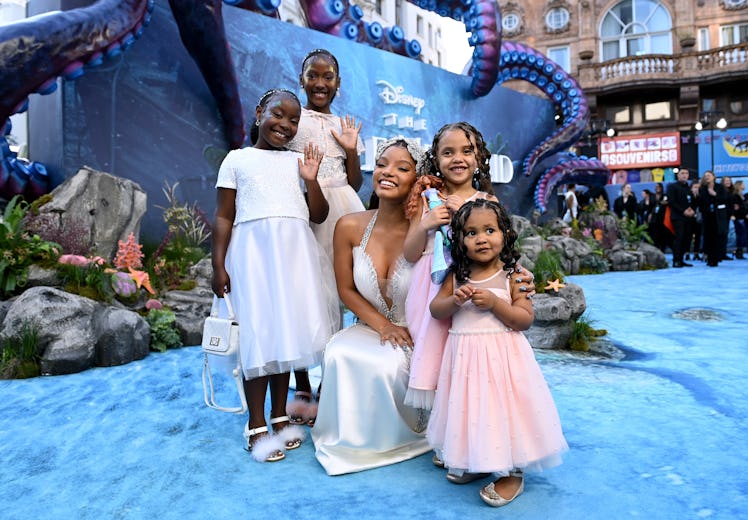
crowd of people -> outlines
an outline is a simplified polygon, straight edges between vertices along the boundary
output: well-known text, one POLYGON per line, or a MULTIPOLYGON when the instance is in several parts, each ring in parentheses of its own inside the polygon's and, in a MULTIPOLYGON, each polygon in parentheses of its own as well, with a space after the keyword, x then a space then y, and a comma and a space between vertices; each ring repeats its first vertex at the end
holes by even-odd
MULTIPOLYGON (((748 196, 743 179, 733 183, 731 177, 725 176, 717 179, 712 171, 706 170, 700 179, 692 179, 690 170, 681 167, 676 174, 676 180, 665 185, 661 181, 655 184, 654 192, 644 188, 638 201, 630 183, 621 185, 621 194, 613 200, 612 211, 621 219, 632 219, 639 225, 646 224, 648 233, 656 246, 664 252, 672 251, 672 267, 692 267, 691 261, 705 261, 707 266, 716 267, 722 261, 737 259, 742 260, 748 251, 748 196)), ((577 197, 589 201, 592 197, 575 193, 576 184, 568 184, 564 200, 564 220, 571 223, 572 213, 576 219, 577 197)))
POLYGON ((278 462, 304 442, 309 425, 317 459, 330 476, 356 472, 395 463, 433 451, 432 460, 455 485, 491 477, 478 496, 493 507, 507 505, 524 491, 524 473, 558 465, 567 446, 553 399, 524 334, 533 322, 533 276, 517 263, 516 237, 508 213, 493 193, 489 172, 489 152, 480 132, 466 121, 443 125, 427 150, 411 139, 393 138, 378 146, 373 174, 373 196, 366 210, 355 193, 361 184, 359 123, 351 115, 334 116, 330 106, 342 84, 338 60, 326 50, 316 49, 303 59, 299 81, 307 99, 305 106, 289 89, 268 90, 257 103, 250 147, 230 152, 220 166, 217 183, 218 199, 212 248, 213 290, 218 297, 230 293, 240 328, 240 356, 249 416, 244 432, 247 450, 259 462, 278 462), (321 363, 323 380, 314 396, 306 369, 321 363), (355 325, 340 330, 342 304, 355 316, 355 325), (291 371, 297 380, 294 397, 287 403, 291 371), (264 406, 269 387, 271 415, 267 421, 264 406))

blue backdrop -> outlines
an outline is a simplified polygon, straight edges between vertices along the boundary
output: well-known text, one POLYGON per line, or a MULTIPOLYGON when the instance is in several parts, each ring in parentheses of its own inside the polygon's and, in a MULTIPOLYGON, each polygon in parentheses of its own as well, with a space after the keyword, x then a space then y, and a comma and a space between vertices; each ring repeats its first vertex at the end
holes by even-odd
MULTIPOLYGON (((80 79, 63 84, 64 130, 63 176, 73 175, 83 164, 137 181, 149 194, 149 210, 143 222, 144 235, 162 234, 161 211, 152 207, 167 203, 161 191, 165 182, 180 182, 178 193, 182 200, 197 201, 211 218, 215 207, 214 185, 218 166, 227 148, 220 119, 213 100, 197 68, 182 45, 173 19, 164 2, 156 4, 153 21, 141 39, 119 58, 89 72, 80 79)), ((553 105, 545 98, 523 94, 504 87, 496 87, 486 96, 475 100, 470 93, 470 78, 385 51, 224 5, 224 19, 239 81, 245 120, 251 124, 257 99, 267 88, 291 88, 305 101, 299 82, 301 61, 310 49, 324 46, 339 58, 342 79, 341 92, 332 105, 336 114, 350 113, 363 121, 362 137, 368 148, 362 160, 365 169, 371 167, 376 140, 397 135, 418 138, 429 145, 435 132, 445 123, 466 120, 478 127, 493 152, 507 155, 517 162, 554 129, 553 105)), ((511 185, 498 187, 503 201, 515 212, 521 200, 530 201, 532 180, 516 173, 511 185)))

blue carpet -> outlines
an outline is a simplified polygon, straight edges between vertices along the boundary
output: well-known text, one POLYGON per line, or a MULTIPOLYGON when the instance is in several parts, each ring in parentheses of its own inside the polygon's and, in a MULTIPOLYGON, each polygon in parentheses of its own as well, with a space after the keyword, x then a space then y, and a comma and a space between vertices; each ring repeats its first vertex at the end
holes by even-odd
POLYGON ((555 397, 570 448, 563 465, 546 472, 527 476, 525 495, 499 511, 485 506, 476 495, 483 481, 460 486, 446 482, 443 471, 432 465, 430 454, 393 466, 345 476, 328 477, 314 459, 311 441, 287 455, 287 460, 272 464, 255 464, 243 450, 242 430, 245 418, 208 410, 202 403, 201 356, 198 346, 175 350, 120 367, 94 369, 75 375, 0 382, 0 517, 5 519, 198 518, 419 518, 497 518, 497 514, 511 519, 725 519, 748 518, 748 475, 745 452, 748 439, 748 388, 746 384, 748 318, 745 303, 748 275, 748 262, 732 261, 711 270, 699 262, 694 268, 570 277, 586 292, 588 315, 628 356, 620 362, 553 352, 536 353, 555 397), (688 320, 694 308, 713 312, 714 321, 688 320))

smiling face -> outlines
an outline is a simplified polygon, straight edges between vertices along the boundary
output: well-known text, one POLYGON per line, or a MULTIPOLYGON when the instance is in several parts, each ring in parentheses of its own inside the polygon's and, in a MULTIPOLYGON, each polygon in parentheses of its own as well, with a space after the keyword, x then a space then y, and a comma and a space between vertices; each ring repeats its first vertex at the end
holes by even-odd
POLYGON ((260 122, 258 139, 255 148, 264 149, 283 149, 296 134, 301 113, 301 108, 297 100, 289 94, 284 92, 280 92, 270 96, 265 105, 256 107, 256 118, 260 122))
POLYGON ((306 108, 312 110, 324 113, 331 113, 330 106, 340 85, 340 78, 336 67, 330 57, 323 54, 319 54, 309 58, 305 63, 300 79, 301 85, 305 92, 307 97, 307 103, 306 108))
POLYGON ((488 265, 499 260, 499 256, 504 246, 504 235, 499 226, 497 215, 493 210, 485 208, 474 208, 465 222, 463 240, 468 258, 477 264, 488 265))
POLYGON ((450 129, 445 132, 439 140, 436 152, 436 158, 438 169, 444 177, 446 184, 453 190, 467 183, 471 184, 473 173, 478 168, 475 140, 467 135, 463 129, 450 129))
POLYGON ((393 145, 384 150, 377 160, 373 173, 373 183, 374 191, 380 200, 404 201, 408 196, 416 178, 416 164, 405 146, 393 145))

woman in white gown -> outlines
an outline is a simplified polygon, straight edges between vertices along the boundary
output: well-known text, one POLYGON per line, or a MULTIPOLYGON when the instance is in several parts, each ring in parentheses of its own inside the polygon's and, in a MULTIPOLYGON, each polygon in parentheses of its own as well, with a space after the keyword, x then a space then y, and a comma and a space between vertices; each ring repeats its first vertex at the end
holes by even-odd
POLYGON ((335 335, 326 346, 323 369, 324 382, 315 426, 311 431, 317 458, 329 475, 339 475, 383 466, 410 459, 430 450, 424 435, 427 419, 424 413, 402 404, 407 388, 412 341, 405 323, 405 303, 412 265, 401 256, 409 224, 404 211, 405 202, 415 181, 418 161, 423 158, 423 150, 413 141, 397 138, 380 144, 373 176, 374 193, 378 198, 378 208, 343 216, 336 226, 334 238, 335 275, 341 300, 357 316, 357 323, 335 335))

